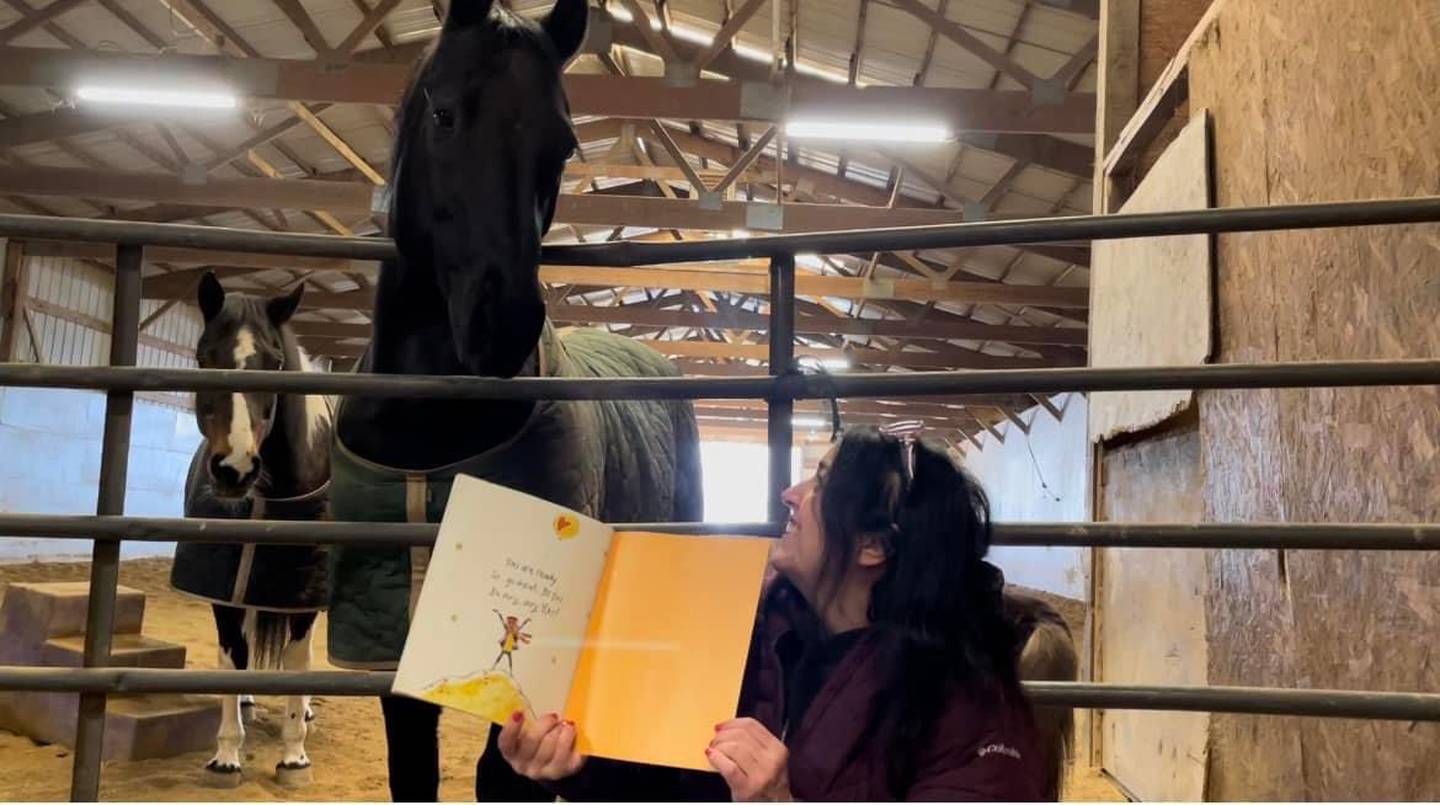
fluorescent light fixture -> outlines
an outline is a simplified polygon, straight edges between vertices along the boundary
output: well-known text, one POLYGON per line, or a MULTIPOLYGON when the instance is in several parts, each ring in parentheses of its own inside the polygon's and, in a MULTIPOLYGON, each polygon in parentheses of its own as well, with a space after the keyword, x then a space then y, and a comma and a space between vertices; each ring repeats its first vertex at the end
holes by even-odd
POLYGON ((821 366, 829 370, 843 370, 851 367, 851 362, 848 358, 842 357, 837 358, 825 358, 820 360, 821 366))
POLYGON ((731 231, 731 237, 739 239, 744 238, 750 238, 750 231, 743 229, 736 229, 731 231))
POLYGON ((952 138, 952 132, 943 125, 922 123, 898 124, 859 122, 798 120, 786 122, 785 127, 787 136, 801 138, 899 142, 943 142, 952 138))
POLYGON ((825 420, 818 417, 805 417, 797 416, 792 418, 792 427, 816 429, 823 427, 827 424, 825 420))
POLYGON ((130 87, 96 86, 92 85, 77 88, 76 95, 80 100, 95 103, 105 103, 170 107, 180 107, 194 109, 235 109, 239 103, 238 98, 233 94, 222 92, 163 90, 130 87))

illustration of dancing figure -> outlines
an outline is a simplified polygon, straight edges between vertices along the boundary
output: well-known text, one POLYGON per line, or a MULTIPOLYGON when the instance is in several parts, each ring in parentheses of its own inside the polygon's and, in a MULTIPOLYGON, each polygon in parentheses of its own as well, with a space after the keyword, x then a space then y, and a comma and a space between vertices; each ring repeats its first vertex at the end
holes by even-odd
POLYGON ((530 619, 519 621, 514 615, 508 616, 503 615, 497 610, 493 610, 500 620, 504 633, 498 642, 501 648, 495 662, 491 665, 493 670, 503 658, 507 663, 510 673, 513 677, 513 654, 518 649, 520 644, 530 643, 531 635, 522 631, 530 619))

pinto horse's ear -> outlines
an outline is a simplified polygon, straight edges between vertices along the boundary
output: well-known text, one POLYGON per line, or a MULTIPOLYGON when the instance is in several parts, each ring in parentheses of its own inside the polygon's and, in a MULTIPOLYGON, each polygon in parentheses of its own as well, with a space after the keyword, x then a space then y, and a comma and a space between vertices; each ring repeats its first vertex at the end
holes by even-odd
POLYGON ((450 0, 449 6, 444 25, 451 29, 457 29, 479 24, 486 20, 493 4, 493 0, 450 0))
POLYGON ((300 283, 288 294, 266 300, 266 310, 267 316, 274 325, 278 327, 288 322, 297 310, 304 292, 304 284, 300 283))
POLYGON ((566 63, 578 52, 584 40, 588 24, 589 9, 586 0, 558 0, 542 23, 544 29, 556 49, 562 63, 566 63))
POLYGON ((208 323, 218 315, 223 308, 226 292, 213 271, 207 271, 201 278, 198 290, 198 302, 204 321, 208 323))

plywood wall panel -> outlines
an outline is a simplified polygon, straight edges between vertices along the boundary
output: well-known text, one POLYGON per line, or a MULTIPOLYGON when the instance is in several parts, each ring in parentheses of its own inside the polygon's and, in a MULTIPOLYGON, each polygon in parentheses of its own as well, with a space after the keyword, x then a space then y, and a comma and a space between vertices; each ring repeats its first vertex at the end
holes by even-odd
MULTIPOLYGON (((1232 0, 1191 60, 1191 101, 1214 112, 1218 205, 1277 204, 1432 194, 1440 184, 1440 122, 1433 99, 1440 93, 1440 14, 1432 0, 1393 0, 1380 14, 1369 0, 1318 0, 1304 4, 1232 0)), ((1440 514, 1440 405, 1433 388, 1203 393, 1200 404, 1208 518, 1223 521, 1435 521, 1440 514)), ((1440 558, 1420 554, 1225 552, 1212 555, 1208 603, 1211 684, 1267 684, 1383 690, 1440 690, 1440 668, 1431 660, 1431 636, 1440 625, 1440 558)), ((1218 247, 1219 361, 1434 357, 1440 354, 1440 329, 1433 324, 1440 295, 1433 268, 1440 263, 1440 233, 1434 225, 1220 236, 1218 247)), ((1216 716, 1213 722, 1211 798, 1434 799, 1440 794, 1440 728, 1427 724, 1216 716)))
MULTIPOLYGON (((1097 241, 1093 248, 1091 287, 1090 365, 1097 367, 1202 365, 1210 355, 1212 326, 1211 237, 1194 235, 1097 241)), ((1203 209, 1210 207, 1208 111, 1201 109, 1117 212, 1137 213, 1203 209)), ((1150 391, 1091 392, 1089 433, 1092 443, 1153 427, 1188 407, 1194 395, 1189 389, 1150 391)))
MULTIPOLYGON (((1117 684, 1202 685, 1207 683, 1205 600, 1206 556, 1194 550, 1104 549, 1097 552, 1099 582, 1097 586, 1097 680, 1117 684)), ((1204 509, 1199 423, 1192 411, 1163 431, 1105 451, 1100 506, 1103 520, 1128 523, 1201 521, 1204 509)), ((1196 801, 1205 796, 1210 713, 1103 711, 1100 723, 1102 765, 1132 795, 1143 801, 1196 801)))

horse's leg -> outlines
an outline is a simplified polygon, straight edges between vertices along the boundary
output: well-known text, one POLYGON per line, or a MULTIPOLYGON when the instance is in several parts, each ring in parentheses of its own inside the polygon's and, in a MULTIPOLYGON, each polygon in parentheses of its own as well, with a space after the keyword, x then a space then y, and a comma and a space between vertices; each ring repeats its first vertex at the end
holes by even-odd
POLYGON ((241 694, 239 698, 239 705, 242 722, 247 725, 252 724, 256 718, 256 704, 253 694, 241 694))
MULTIPOLYGON (((284 753, 276 769, 277 781, 284 785, 297 787, 309 784, 312 780, 311 763, 305 751, 304 742, 307 734, 310 709, 308 694, 287 697, 286 717, 282 730, 284 753)), ((282 654, 282 667, 288 671, 308 671, 310 667, 312 627, 316 618, 314 613, 291 614, 288 618, 289 631, 288 640, 282 654)))
MULTIPOLYGON (((240 712, 240 697, 236 695, 221 696, 222 715, 217 737, 217 752, 205 767, 207 783, 217 787, 235 787, 241 783, 241 750, 245 731, 240 712)), ((243 632, 244 610, 214 604, 213 611, 217 629, 220 668, 226 670, 243 670, 247 667, 249 651, 243 632)))
POLYGON ((440 773, 438 726, 441 710, 437 705, 404 696, 380 696, 386 736, 390 794, 393 802, 434 802, 438 800, 440 773))

